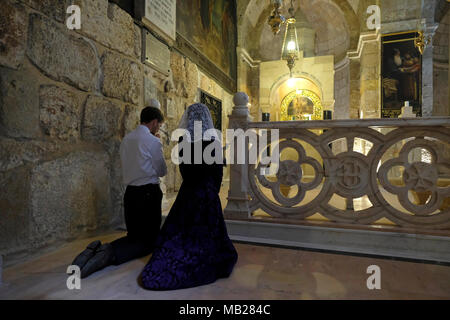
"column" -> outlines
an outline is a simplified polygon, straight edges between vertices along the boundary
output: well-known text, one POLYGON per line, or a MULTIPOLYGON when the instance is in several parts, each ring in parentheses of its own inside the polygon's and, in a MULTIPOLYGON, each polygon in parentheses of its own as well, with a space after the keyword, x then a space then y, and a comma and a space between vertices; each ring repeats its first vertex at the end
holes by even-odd
POLYGON ((349 119, 359 119, 360 117, 361 94, 360 85, 360 60, 355 58, 350 60, 350 77, 349 75, 350 81, 350 96, 349 119))
MULTIPOLYGON (((225 219, 247 219, 250 217, 249 206, 248 183, 248 165, 242 164, 237 164, 237 150, 236 137, 231 146, 234 147, 234 158, 233 164, 229 164, 230 172, 230 182, 227 200, 228 200, 227 205, 224 211, 224 215, 225 219)), ((232 113, 229 117, 229 129, 241 129, 246 130, 248 124, 251 120, 247 106, 249 101, 248 95, 242 92, 239 92, 235 94, 233 101, 234 105, 232 113)), ((248 153, 248 147, 246 144, 245 148, 245 152, 248 153)), ((232 142, 227 140, 227 144, 232 142)), ((232 159, 228 159, 229 163, 232 159)))
POLYGON ((424 31, 424 35, 425 39, 429 39, 429 43, 426 47, 422 56, 422 117, 431 117, 433 114, 433 102, 434 98, 433 85, 433 46, 432 39, 435 33, 438 26, 437 24, 433 24, 427 26, 424 31))
POLYGON ((362 118, 380 118, 381 111, 380 108, 381 103, 380 90, 380 43, 378 39, 366 42, 362 51, 361 60, 361 74, 360 89, 361 97, 360 108, 362 112, 362 118))
POLYGON ((343 119, 350 119, 350 60, 346 57, 341 64, 335 66, 334 96, 335 100, 334 111, 334 119, 338 120, 343 119))

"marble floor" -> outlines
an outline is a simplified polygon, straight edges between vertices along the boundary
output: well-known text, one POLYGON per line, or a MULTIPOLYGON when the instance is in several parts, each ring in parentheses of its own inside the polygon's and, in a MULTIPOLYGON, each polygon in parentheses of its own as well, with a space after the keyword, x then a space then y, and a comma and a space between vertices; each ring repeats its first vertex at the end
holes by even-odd
MULTIPOLYGON (((81 281, 81 290, 67 290, 67 268, 76 254, 84 249, 86 245, 95 239, 109 242, 124 235, 123 230, 94 237, 80 239, 52 249, 48 248, 39 254, 5 268, 3 274, 3 283, 0 287, 0 299, 97 299, 210 300, 245 299, 270 300, 351 299, 450 299, 450 266, 428 264, 328 253, 235 243, 239 256, 238 262, 230 278, 219 280, 212 284, 200 287, 175 291, 159 292, 147 291, 139 286, 138 277, 149 257, 132 261, 121 266, 111 266, 81 281), (371 290, 367 289, 367 279, 371 276, 367 272, 367 268, 372 265, 380 266, 381 273, 381 290, 371 290)), ((228 191, 228 186, 225 182, 219 196, 225 208, 228 191)), ((175 196, 167 198, 163 214, 167 215, 175 196)), ((265 216, 264 212, 257 212, 256 216, 265 216)), ((355 207, 363 204, 355 203, 355 207)))
MULTIPOLYGON (((219 280, 212 284, 195 288, 162 292, 147 291, 139 286, 137 279, 149 257, 142 258, 119 266, 111 266, 81 281, 81 290, 68 290, 66 283, 68 276, 65 271, 76 253, 82 250, 94 237, 74 241, 30 260, 5 268, 3 276, 3 284, 0 288, 0 299, 139 299, 194 300, 259 299, 263 300, 338 299, 450 299, 450 266, 417 263, 307 251, 235 243, 239 256, 238 262, 230 278, 219 280), (368 277, 367 268, 372 265, 380 266, 381 273, 381 290, 369 290, 366 285, 368 277)), ((124 232, 112 232, 96 238, 108 242, 122 236, 124 232)))

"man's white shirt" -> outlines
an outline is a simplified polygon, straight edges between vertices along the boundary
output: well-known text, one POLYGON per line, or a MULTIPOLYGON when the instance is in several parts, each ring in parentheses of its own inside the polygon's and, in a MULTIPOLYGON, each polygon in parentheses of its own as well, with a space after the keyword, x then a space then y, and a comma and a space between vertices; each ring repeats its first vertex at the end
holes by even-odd
POLYGON ((164 158, 162 144, 160 140, 152 134, 146 126, 139 125, 136 129, 125 136, 120 147, 120 154, 122 165, 123 181, 125 185, 140 186, 148 184, 160 184, 160 177, 167 175, 167 167, 164 158))

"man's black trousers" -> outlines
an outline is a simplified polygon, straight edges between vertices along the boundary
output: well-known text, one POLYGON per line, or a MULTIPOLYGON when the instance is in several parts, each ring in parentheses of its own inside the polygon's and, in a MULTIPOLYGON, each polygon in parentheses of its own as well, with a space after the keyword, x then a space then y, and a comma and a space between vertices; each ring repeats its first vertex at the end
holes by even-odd
POLYGON ((142 186, 127 186, 124 198, 124 213, 127 230, 127 236, 111 242, 115 255, 113 264, 117 265, 148 255, 153 251, 155 242, 159 232, 162 218, 162 202, 163 194, 158 184, 150 184, 142 186))

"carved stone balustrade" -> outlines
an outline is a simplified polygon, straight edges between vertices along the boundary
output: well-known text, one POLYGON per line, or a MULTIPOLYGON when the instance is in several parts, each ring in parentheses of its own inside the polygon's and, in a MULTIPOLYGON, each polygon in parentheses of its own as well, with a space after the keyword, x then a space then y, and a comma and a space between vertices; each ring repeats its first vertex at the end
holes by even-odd
POLYGON ((230 126, 258 131, 265 130, 279 130, 279 140, 269 148, 278 147, 281 156, 286 149, 296 153, 296 157, 287 159, 273 159, 270 165, 261 164, 231 165, 229 200, 225 214, 226 219, 252 219, 252 213, 260 209, 273 218, 295 220, 303 220, 318 214, 331 223, 343 224, 371 225, 384 218, 399 227, 430 230, 450 230, 450 117, 407 119, 334 120, 318 121, 250 122, 241 106, 239 117, 230 119, 230 126), (365 198, 366 207, 354 209, 353 203, 360 198, 365 198), (347 205, 337 207, 333 202, 336 196, 347 205), (288 194, 281 189, 290 186, 292 191, 288 194))

